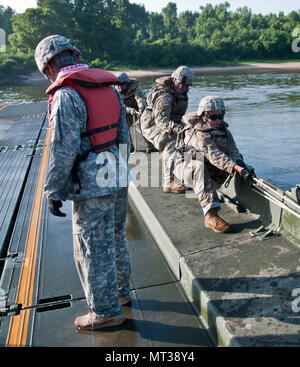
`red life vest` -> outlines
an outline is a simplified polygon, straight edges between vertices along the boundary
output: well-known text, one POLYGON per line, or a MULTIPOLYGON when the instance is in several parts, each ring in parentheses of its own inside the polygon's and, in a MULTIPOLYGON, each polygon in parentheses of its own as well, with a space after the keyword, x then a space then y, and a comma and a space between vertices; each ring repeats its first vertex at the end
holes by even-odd
POLYGON ((80 137, 89 137, 94 151, 98 152, 106 150, 114 144, 117 136, 117 127, 120 116, 121 108, 118 98, 111 86, 119 82, 115 75, 102 69, 81 69, 62 77, 51 85, 45 92, 50 95, 48 102, 48 114, 49 126, 51 127, 50 121, 51 107, 55 91, 63 86, 72 86, 80 95, 84 100, 87 108, 88 116, 86 131, 80 137))

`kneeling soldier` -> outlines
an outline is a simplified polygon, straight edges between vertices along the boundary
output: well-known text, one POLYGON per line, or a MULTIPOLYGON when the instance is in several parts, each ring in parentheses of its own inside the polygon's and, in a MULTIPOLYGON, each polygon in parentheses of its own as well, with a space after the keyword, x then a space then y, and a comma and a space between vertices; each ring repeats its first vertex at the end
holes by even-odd
POLYGON ((251 170, 247 168, 231 134, 228 128, 229 125, 223 120, 225 112, 225 106, 222 98, 215 96, 208 96, 201 99, 198 109, 198 111, 189 113, 184 116, 185 127, 180 134, 177 144, 177 152, 174 171, 174 175, 188 186, 186 177, 193 178, 190 184, 198 198, 204 213, 205 219, 205 227, 209 228, 218 233, 224 233, 230 231, 230 226, 217 214, 220 208, 220 204, 216 190, 222 185, 230 174, 237 172, 242 176, 245 181, 251 180, 254 174, 251 170), (192 158, 189 160, 185 159, 188 155, 192 158))

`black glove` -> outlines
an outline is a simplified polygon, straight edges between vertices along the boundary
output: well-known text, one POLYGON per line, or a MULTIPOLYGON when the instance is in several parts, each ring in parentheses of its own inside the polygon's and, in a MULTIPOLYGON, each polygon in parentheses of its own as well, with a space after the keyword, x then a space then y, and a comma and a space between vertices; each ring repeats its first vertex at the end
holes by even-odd
POLYGON ((51 214, 61 217, 65 217, 66 215, 65 213, 61 212, 59 208, 61 208, 63 204, 62 205, 62 201, 58 200, 56 200, 48 199, 48 208, 51 214))
POLYGON ((300 186, 298 186, 296 190, 296 195, 299 206, 300 204, 300 186))
POLYGON ((241 167, 245 168, 246 166, 244 162, 245 161, 238 159, 240 160, 236 160, 236 164, 241 167))
POLYGON ((245 168, 240 172, 240 175, 244 181, 245 182, 250 181, 248 182, 252 182, 254 177, 255 177, 254 171, 253 173, 252 170, 247 170, 249 169, 245 168))

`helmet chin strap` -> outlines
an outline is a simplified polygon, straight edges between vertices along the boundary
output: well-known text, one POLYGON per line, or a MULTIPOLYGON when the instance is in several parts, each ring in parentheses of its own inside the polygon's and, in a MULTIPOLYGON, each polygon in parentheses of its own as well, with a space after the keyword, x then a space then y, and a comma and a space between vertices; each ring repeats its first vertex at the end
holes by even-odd
POLYGON ((44 72, 44 73, 48 79, 52 82, 54 82, 58 73, 58 70, 56 70, 55 63, 51 62, 49 62, 44 72))
POLYGON ((45 71, 47 78, 54 82, 60 70, 61 69, 66 66, 75 65, 76 63, 75 58, 75 54, 74 52, 66 51, 54 56, 49 62, 45 71))

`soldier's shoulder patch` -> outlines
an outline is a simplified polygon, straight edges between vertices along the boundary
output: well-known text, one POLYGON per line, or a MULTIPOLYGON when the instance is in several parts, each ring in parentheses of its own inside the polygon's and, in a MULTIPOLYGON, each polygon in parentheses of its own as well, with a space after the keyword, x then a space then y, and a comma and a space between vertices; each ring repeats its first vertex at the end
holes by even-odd
POLYGON ((161 106, 166 107, 164 106, 169 106, 171 103, 171 98, 167 95, 163 95, 161 98, 161 106))
POLYGON ((212 138, 212 137, 211 133, 202 133, 201 135, 202 139, 207 139, 212 138))

